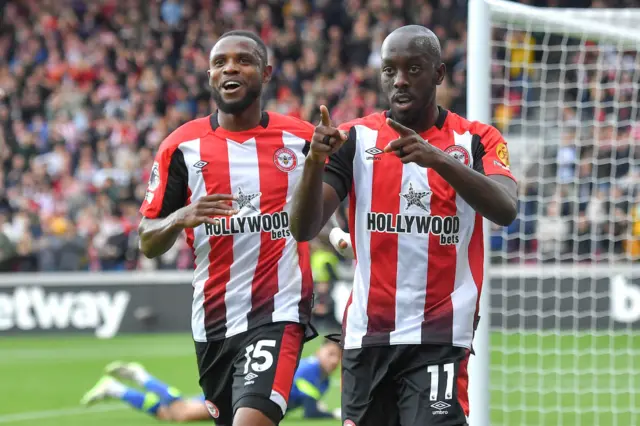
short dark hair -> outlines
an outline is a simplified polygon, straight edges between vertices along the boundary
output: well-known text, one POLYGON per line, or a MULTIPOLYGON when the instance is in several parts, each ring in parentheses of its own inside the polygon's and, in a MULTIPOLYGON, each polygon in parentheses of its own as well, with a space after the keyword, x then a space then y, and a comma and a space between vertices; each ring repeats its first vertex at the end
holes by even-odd
POLYGON ((256 42, 258 46, 258 51, 263 67, 266 67, 268 63, 268 53, 267 48, 264 42, 258 35, 253 32, 245 30, 233 30, 226 32, 219 37, 218 41, 223 39, 223 38, 235 36, 248 38, 256 42))

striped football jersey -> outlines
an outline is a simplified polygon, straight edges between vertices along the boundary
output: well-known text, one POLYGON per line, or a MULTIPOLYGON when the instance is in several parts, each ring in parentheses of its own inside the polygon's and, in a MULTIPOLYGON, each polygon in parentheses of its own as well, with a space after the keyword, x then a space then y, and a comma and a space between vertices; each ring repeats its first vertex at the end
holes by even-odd
MULTIPOLYGON (((341 128, 349 132, 349 138, 336 154, 332 155, 325 167, 325 182, 333 187, 341 199, 349 197, 349 228, 357 261, 352 293, 344 315, 343 326, 344 345, 347 349, 368 346, 426 343, 470 347, 477 321, 478 301, 482 286, 484 257, 482 217, 454 191, 452 187, 432 169, 424 168, 414 163, 403 164, 396 155, 383 153, 384 148, 399 136, 386 122, 389 112, 381 112, 344 124, 341 128)), ((499 174, 512 178, 506 143, 496 128, 477 122, 471 122, 440 107, 436 125, 420 134, 427 142, 454 157, 467 166, 486 175, 499 174)))
POLYGON ((221 217, 217 224, 205 224, 186 230, 187 240, 194 253, 195 265, 193 284, 192 329, 194 340, 201 342, 229 337, 267 323, 282 322, 308 323, 310 319, 313 287, 307 243, 298 243, 292 238, 289 228, 291 203, 294 189, 302 174, 304 160, 315 127, 298 119, 266 111, 258 127, 243 132, 230 132, 219 126, 216 114, 188 122, 176 130, 163 141, 156 156, 145 199, 139 211, 148 219, 162 218, 208 194, 233 194, 238 197, 234 204, 239 213, 231 217, 221 217))

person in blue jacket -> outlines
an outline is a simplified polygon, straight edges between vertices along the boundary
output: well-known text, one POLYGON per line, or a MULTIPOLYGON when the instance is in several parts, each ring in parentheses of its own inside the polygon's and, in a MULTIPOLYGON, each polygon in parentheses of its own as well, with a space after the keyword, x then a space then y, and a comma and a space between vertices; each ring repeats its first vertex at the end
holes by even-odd
POLYGON ((294 381, 288 404, 289 409, 301 407, 304 409, 304 418, 335 418, 340 419, 340 408, 329 412, 320 401, 330 387, 331 374, 336 370, 339 365, 341 356, 341 349, 338 344, 330 340, 326 340, 318 350, 315 355, 302 359, 294 376, 294 381))

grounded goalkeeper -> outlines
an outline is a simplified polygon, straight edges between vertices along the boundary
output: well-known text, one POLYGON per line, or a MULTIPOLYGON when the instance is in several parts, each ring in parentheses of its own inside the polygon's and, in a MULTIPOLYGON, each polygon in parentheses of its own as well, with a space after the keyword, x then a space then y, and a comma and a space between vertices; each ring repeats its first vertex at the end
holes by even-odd
MULTIPOLYGON (((106 367, 106 375, 100 379, 96 385, 85 394, 81 401, 83 405, 89 406, 101 401, 116 400, 124 401, 132 407, 155 417, 159 420, 176 422, 211 421, 212 417, 204 397, 184 398, 180 391, 151 375, 142 365, 135 363, 113 362, 106 367), (145 390, 143 391, 125 384, 121 380, 129 381, 145 390)), ((301 407, 304 411, 304 418, 340 418, 340 410, 328 411, 319 401, 330 388, 330 376, 338 367, 341 354, 340 347, 332 341, 326 341, 314 355, 301 360, 294 378, 294 382, 289 400, 289 409, 301 407)))

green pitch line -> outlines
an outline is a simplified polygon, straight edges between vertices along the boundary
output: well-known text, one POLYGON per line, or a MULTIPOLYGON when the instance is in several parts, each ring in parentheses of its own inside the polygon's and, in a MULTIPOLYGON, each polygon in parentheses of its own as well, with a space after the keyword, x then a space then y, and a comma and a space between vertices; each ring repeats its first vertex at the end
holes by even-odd
MULTIPOLYGON (((565 426, 629 426, 640 425, 640 336, 616 335, 565 334, 561 336, 492 332, 491 379, 492 426, 538 426, 542 425, 565 426)), ((151 372, 182 390, 185 395, 197 395, 196 366, 190 335, 163 334, 138 336, 120 336, 111 340, 100 340, 87 336, 43 337, 33 338, 3 337, 0 341, 0 426, 65 426, 160 425, 156 421, 119 403, 111 403, 85 409, 78 404, 80 397, 100 376, 106 364, 116 359, 142 362, 151 372)), ((299 411, 291 411, 283 426, 340 426, 338 421, 303 421, 299 411)), ((339 407, 339 381, 324 401, 331 407, 339 407)), ((305 348, 305 355, 312 353, 322 339, 316 339, 305 348)))

